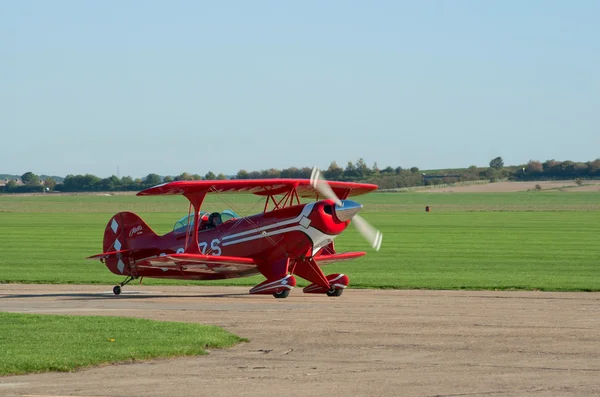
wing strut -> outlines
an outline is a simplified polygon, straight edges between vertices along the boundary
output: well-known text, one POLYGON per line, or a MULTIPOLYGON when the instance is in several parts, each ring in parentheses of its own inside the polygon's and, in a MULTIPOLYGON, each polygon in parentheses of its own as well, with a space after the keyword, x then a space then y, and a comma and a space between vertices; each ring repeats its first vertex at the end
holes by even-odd
POLYGON ((186 237, 184 247, 187 247, 190 241, 190 233, 191 235, 193 231, 192 229, 193 227, 192 222, 188 221, 190 220, 190 214, 192 213, 192 209, 194 208, 191 202, 190 202, 188 210, 187 220, 186 233, 186 237))
POLYGON ((268 195, 265 204, 263 212, 267 213, 268 207, 270 202, 272 202, 273 206, 272 210, 275 210, 284 208, 287 206, 291 206, 296 204, 300 204, 300 201, 295 184, 291 189, 287 191, 283 197, 277 200, 275 195, 268 195))
POLYGON ((187 244, 184 252, 191 254, 202 254, 199 248, 198 240, 199 226, 199 215, 201 206, 205 197, 207 193, 206 191, 201 191, 197 192, 193 192, 184 194, 194 208, 193 235, 191 241, 187 244))

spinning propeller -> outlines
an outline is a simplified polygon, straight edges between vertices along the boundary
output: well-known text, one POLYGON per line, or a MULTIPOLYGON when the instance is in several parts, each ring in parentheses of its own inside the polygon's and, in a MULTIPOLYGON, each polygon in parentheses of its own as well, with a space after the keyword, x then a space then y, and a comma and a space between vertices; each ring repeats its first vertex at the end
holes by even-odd
POLYGON ((356 214, 363 206, 350 200, 340 200, 332 189, 327 181, 323 178, 319 169, 315 167, 312 172, 310 180, 311 184, 324 198, 333 200, 335 203, 336 216, 342 221, 352 219, 352 223, 358 231, 369 243, 377 252, 379 250, 382 242, 382 233, 371 225, 363 218, 356 214))

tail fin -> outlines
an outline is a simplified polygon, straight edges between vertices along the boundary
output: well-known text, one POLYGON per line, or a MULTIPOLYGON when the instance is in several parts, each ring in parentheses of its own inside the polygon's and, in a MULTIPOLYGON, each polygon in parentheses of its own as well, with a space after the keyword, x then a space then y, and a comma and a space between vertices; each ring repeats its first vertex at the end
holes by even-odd
POLYGON ((148 250, 148 246, 153 246, 152 240, 158 237, 154 231, 136 214, 129 212, 120 212, 112 217, 109 221, 105 229, 103 243, 103 253, 88 257, 88 259, 99 259, 104 262, 108 269, 113 273, 119 275, 133 275, 134 270, 131 265, 136 251, 140 253, 148 250))
POLYGON ((120 251, 137 248, 135 242, 136 239, 152 237, 156 237, 156 233, 136 214, 129 212, 120 212, 112 217, 109 221, 104 232, 103 247, 103 252, 120 251))

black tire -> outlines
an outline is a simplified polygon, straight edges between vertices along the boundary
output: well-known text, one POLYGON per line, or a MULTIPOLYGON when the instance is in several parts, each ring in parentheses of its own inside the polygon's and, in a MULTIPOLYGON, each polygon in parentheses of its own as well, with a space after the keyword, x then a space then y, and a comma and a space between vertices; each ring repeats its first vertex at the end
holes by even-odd
POLYGON ((327 296, 333 297, 337 297, 341 296, 344 290, 345 289, 335 289, 327 291, 327 296))
POLYGON ((288 297, 290 293, 290 289, 287 289, 287 288, 279 292, 273 293, 273 297, 281 299, 286 298, 288 297))
POLYGON ((116 296, 120 295, 121 291, 121 287, 117 285, 113 288, 113 292, 116 296))

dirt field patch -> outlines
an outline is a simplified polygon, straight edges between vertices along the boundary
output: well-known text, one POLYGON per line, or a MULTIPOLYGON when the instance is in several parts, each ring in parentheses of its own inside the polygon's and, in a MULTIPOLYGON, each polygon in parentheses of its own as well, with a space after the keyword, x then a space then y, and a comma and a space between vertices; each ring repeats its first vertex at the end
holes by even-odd
POLYGON ((534 181, 532 182, 502 182, 459 186, 427 189, 414 189, 415 192, 429 193, 430 192, 443 192, 441 193, 456 192, 472 193, 483 192, 488 193, 503 192, 516 192, 532 190, 536 190, 536 185, 540 185, 542 190, 565 188, 565 191, 600 191, 600 183, 589 184, 588 186, 578 186, 572 181, 534 181))
POLYGON ((13 312, 111 315, 130 316, 164 320, 197 322, 217 325, 252 341, 227 350, 214 350, 207 356, 103 367, 72 373, 51 373, 0 378, 0 396, 36 396, 259 396, 279 394, 294 396, 328 395, 371 396, 598 396, 600 386, 600 293, 495 292, 366 290, 347 290, 341 298, 305 295, 295 290, 286 300, 276 300, 269 296, 249 296, 245 287, 128 287, 127 293, 117 298, 111 295, 109 286, 78 286, 0 285, 0 310, 13 312))

